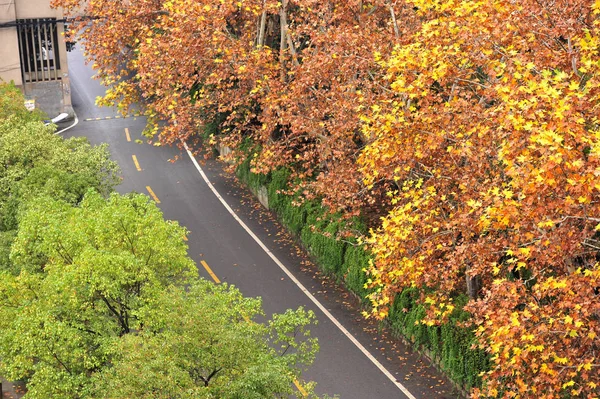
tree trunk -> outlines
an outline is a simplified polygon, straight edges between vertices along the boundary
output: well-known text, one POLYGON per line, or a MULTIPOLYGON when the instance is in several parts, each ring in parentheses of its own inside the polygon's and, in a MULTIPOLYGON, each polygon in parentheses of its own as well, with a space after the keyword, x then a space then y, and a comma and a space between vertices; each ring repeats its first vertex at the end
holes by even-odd
POLYGON ((282 0, 281 4, 280 15, 280 53, 281 75, 281 80, 285 81, 286 76, 285 57, 285 52, 287 41, 287 10, 288 0, 282 0))
POLYGON ((297 57, 297 52, 294 45, 292 40, 289 34, 286 33, 288 44, 289 49, 292 56, 292 60, 295 66, 299 66, 298 55, 297 57))
MULTIPOLYGON (((263 11, 260 18, 259 30, 258 34, 257 45, 259 48, 263 46, 264 46, 265 38, 266 21, 267 13, 266 15, 266 10, 263 10, 263 11)), ((266 1, 267 0, 263 1, 263 7, 266 6, 266 1)))
POLYGON ((466 279, 467 293, 470 299, 474 300, 478 298, 480 291, 482 287, 482 282, 480 277, 476 275, 472 277, 469 273, 469 266, 466 273, 466 279))
POLYGON ((393 24, 394 31, 396 39, 397 38, 399 38, 399 31, 395 14, 393 7, 391 3, 388 3, 388 7, 390 12, 393 24))

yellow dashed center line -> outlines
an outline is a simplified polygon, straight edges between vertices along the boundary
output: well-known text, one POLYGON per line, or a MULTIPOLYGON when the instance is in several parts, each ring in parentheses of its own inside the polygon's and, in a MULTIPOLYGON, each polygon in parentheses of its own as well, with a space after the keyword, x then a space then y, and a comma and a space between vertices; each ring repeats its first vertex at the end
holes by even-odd
POLYGON ((301 386, 298 380, 294 379, 293 384, 294 382, 294 384, 298 390, 302 395, 303 397, 307 397, 308 395, 307 391, 301 386))
POLYGON ((159 204, 161 203, 157 196, 156 195, 153 191, 150 186, 146 186, 146 188, 150 195, 157 204, 159 204))
POLYGON ((142 170, 137 159, 136 155, 132 155, 132 158, 137 170, 138 171, 142 171, 142 170))
POLYGON ((131 142, 131 138, 130 136, 129 129, 127 128, 125 128, 125 132, 126 138, 128 142, 131 142))
POLYGON ((84 119, 84 121, 95 121, 108 120, 117 119, 130 118, 134 118, 143 116, 143 114, 141 113, 132 113, 134 114, 120 115, 109 116, 99 117, 93 117, 84 119))
POLYGON ((203 259, 201 262, 202 265, 214 281, 218 284, 221 282, 208 265, 203 259))

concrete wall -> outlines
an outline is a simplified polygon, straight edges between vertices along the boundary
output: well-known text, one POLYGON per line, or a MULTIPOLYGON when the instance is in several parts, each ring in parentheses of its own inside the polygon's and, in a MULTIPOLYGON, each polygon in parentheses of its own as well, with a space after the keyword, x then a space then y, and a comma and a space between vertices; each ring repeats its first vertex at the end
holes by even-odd
POLYGON ((69 113, 69 106, 66 106, 64 98, 65 98, 64 91, 65 89, 63 80, 58 80, 56 81, 49 81, 30 83, 26 83, 23 87, 26 99, 35 99, 36 108, 40 109, 47 114, 48 118, 52 118, 63 112, 69 113))
POLYGON ((61 9, 52 9, 50 6, 50 0, 15 0, 16 8, 16 12, 19 19, 34 18, 51 17, 59 19, 63 17, 63 13, 61 9))
MULTIPOLYGON (((22 83, 18 44, 17 32, 16 28, 5 28, 0 30, 0 79, 7 82, 14 81, 16 85, 21 85, 22 83)), ((0 5, 0 23, 13 22, 16 18, 16 11, 14 3, 9 3, 5 5, 0 5)))

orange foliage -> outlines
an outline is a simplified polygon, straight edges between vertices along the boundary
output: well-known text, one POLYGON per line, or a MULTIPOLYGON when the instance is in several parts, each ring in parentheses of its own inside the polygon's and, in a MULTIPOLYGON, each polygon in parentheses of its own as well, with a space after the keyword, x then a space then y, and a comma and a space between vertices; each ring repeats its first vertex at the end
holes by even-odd
POLYGON ((473 298, 468 308, 474 316, 480 342, 492 355, 493 367, 484 377, 484 388, 474 396, 550 398, 568 397, 593 397, 600 379, 597 357, 600 330, 599 269, 597 261, 600 238, 597 232, 600 212, 598 102, 600 65, 598 61, 598 5, 591 2, 500 1, 464 2, 414 0, 425 21, 408 45, 398 46, 391 57, 381 63, 387 68, 391 89, 398 95, 395 101, 373 105, 364 129, 372 140, 359 159, 367 185, 380 178, 396 181, 397 189, 389 193, 395 206, 369 240, 377 258, 370 271, 375 315, 384 316, 393 297, 406 286, 429 287, 435 291, 426 299, 430 305, 429 322, 440 322, 452 310, 452 293, 465 292, 465 282, 478 281, 485 289, 471 293, 473 298))
POLYGON ((81 21, 86 48, 104 82, 111 87, 103 102, 117 104, 124 110, 136 103, 144 103, 150 123, 147 131, 169 144, 194 139, 199 126, 220 113, 227 115, 220 141, 233 146, 250 136, 263 150, 252 162, 256 172, 267 172, 285 164, 312 194, 323 198, 326 205, 351 215, 370 210, 383 217, 367 240, 375 257, 369 271, 374 316, 384 318, 396 294, 408 286, 427 288, 428 323, 441 322, 453 310, 452 297, 470 288, 472 299, 469 305, 480 344, 492 355, 493 365, 475 396, 536 398, 595 397, 600 383, 600 296, 600 271, 597 261, 600 244, 600 136, 598 116, 600 73, 600 0, 486 0, 480 1, 426 0, 323 1, 311 0, 139 0, 124 2, 109 0, 52 0, 69 11, 85 2, 85 14, 94 18, 81 21), (167 121, 159 132, 158 121, 167 121))

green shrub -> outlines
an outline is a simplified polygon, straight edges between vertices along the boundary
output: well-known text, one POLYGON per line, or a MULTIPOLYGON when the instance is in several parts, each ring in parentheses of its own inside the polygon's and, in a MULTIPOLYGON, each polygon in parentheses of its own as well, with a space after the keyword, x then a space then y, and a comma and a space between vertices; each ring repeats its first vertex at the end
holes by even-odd
POLYGON ((20 198, 14 195, 10 195, 4 202, 0 198, 0 231, 5 231, 16 230, 18 227, 18 219, 17 219, 20 202, 20 198))
POLYGON ((236 169, 236 176, 243 182, 253 190, 257 190, 260 186, 266 186, 269 181, 269 175, 251 173, 250 158, 246 158, 236 169))
POLYGON ((303 243, 312 255, 315 257, 325 273, 335 275, 339 278, 343 277, 341 274, 346 247, 346 243, 338 239, 337 235, 340 226, 339 215, 327 215, 321 205, 321 204, 315 201, 311 201, 304 204, 306 211, 306 223, 301 232, 301 238, 303 243))
POLYGON ((208 140, 212 136, 218 136, 221 132, 221 126, 223 122, 227 119, 228 113, 217 113, 214 117, 210 122, 206 122, 200 132, 200 136, 204 141, 208 140))
POLYGON ((281 199, 280 212, 280 216, 281 220, 284 225, 290 232, 296 236, 300 234, 303 228, 306 224, 306 208, 304 205, 298 206, 294 203, 294 198, 287 196, 281 199))
POLYGON ((10 116, 21 122, 38 121, 45 119, 46 115, 38 109, 36 109, 32 112, 27 110, 24 105, 24 97, 20 90, 14 84, 12 81, 10 83, 0 82, 0 120, 7 120, 10 116))
POLYGON ((342 269, 344 273, 344 280, 346 287, 356 294, 365 302, 367 301, 366 296, 368 291, 364 286, 367 280, 366 274, 364 270, 369 267, 369 262, 371 258, 369 254, 365 251, 363 247, 348 245, 344 258, 344 263, 342 269))
POLYGON ((481 349, 471 349, 476 340, 473 331, 458 324, 471 318, 470 314, 462 309, 468 300, 464 295, 455 299, 456 306, 447 323, 440 326, 428 326, 420 322, 426 314, 424 306, 416 304, 420 294, 419 290, 412 288, 407 288, 397 295, 390 310, 388 320, 393 331, 397 335, 402 335, 411 341, 418 349, 425 348, 447 374, 451 380, 467 389, 476 386, 481 386, 481 380, 480 373, 489 369, 489 356, 481 349))
POLYGON ((250 172, 250 166, 251 158, 249 157, 239 164, 236 168, 235 174, 243 183, 248 184, 250 172))
POLYGON ((270 175, 260 174, 256 174, 251 171, 251 161, 256 153, 260 151, 260 147, 254 145, 250 139, 245 139, 238 149, 246 156, 241 163, 236 168, 236 176, 253 190, 257 190, 260 186, 267 186, 270 180, 270 175))
POLYGON ((269 208, 278 214, 283 212, 284 207, 288 205, 286 200, 290 197, 279 192, 282 190, 286 190, 288 187, 288 181, 290 174, 289 168, 282 168, 271 172, 271 179, 267 186, 268 194, 269 208))

